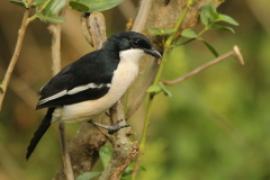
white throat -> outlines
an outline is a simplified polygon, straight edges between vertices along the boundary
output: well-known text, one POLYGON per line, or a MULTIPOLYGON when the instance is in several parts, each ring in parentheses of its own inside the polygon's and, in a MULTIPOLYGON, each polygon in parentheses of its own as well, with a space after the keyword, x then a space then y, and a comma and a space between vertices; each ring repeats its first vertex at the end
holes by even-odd
POLYGON ((120 51, 120 61, 128 61, 138 64, 140 59, 141 59, 144 54, 144 51, 141 49, 126 49, 128 50, 124 50, 120 51))

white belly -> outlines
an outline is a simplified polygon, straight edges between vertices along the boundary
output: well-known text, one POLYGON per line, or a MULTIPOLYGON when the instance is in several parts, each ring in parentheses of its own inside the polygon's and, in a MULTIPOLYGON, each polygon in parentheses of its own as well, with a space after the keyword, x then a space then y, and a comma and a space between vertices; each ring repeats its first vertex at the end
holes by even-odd
POLYGON ((91 100, 65 106, 62 109, 61 116, 61 120, 66 122, 70 122, 88 120, 93 116, 97 115, 105 111, 118 101, 120 99, 137 76, 138 72, 139 65, 138 64, 138 60, 133 60, 133 58, 129 56, 128 59, 121 59, 118 65, 117 70, 115 70, 110 89, 106 95, 96 100, 91 100))

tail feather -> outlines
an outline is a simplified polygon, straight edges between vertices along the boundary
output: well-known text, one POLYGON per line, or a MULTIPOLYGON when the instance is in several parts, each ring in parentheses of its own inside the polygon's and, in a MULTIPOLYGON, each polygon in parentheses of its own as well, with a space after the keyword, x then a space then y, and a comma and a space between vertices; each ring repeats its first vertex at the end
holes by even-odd
POLYGON ((32 138, 30 143, 27 148, 26 159, 29 159, 31 155, 36 147, 38 143, 45 133, 50 126, 51 125, 52 115, 55 109, 56 108, 49 108, 46 115, 45 116, 42 121, 38 128, 35 132, 32 138))

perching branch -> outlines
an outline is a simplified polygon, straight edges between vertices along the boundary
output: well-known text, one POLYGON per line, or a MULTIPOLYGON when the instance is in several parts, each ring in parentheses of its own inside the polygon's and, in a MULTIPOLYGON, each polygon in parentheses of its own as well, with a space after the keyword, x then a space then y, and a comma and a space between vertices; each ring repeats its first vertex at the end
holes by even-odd
MULTIPOLYGON (((107 140, 105 136, 96 127, 91 124, 87 122, 83 122, 77 132, 76 136, 72 139, 68 145, 68 152, 70 156, 72 165, 73 172, 75 177, 85 172, 91 171, 94 166, 99 158, 99 149, 105 144, 107 140)), ((91 42, 91 46, 96 49, 100 48, 100 46, 106 38, 106 34, 99 32, 99 30, 105 30, 105 24, 103 15, 100 13, 91 13, 90 17, 84 16, 82 20, 82 29, 85 33, 83 35, 88 37, 87 42, 91 42), (91 37, 97 37, 101 34, 105 35, 105 36, 95 41, 92 41, 91 37)), ((100 117, 100 119, 95 119, 95 121, 101 120, 99 122, 103 124, 109 123, 108 118, 100 117)), ((63 178, 59 173, 56 177, 58 180, 63 178)))
MULTIPOLYGON (((57 74, 61 69, 61 25, 59 24, 51 24, 48 28, 52 35, 52 44, 51 48, 52 54, 52 69, 53 75, 57 74)), ((60 144, 61 144, 62 158, 63 164, 64 174, 67 180, 74 180, 74 177, 71 162, 70 157, 68 153, 66 145, 65 130, 65 126, 61 121, 59 124, 60 144)))
MULTIPOLYGON (((131 141, 130 137, 133 133, 130 127, 126 128, 121 129, 117 132, 111 137, 111 141, 113 146, 113 151, 111 159, 104 171, 102 173, 99 179, 102 180, 118 180, 120 179, 122 174, 126 168, 131 162, 133 160, 137 157, 138 153, 138 146, 136 141, 131 141)), ((117 102, 110 110, 110 112, 112 124, 115 124, 121 122, 124 124, 126 124, 123 108, 120 102, 117 102)))
MULTIPOLYGON (((112 142, 113 147, 113 151, 111 160, 109 164, 102 173, 99 179, 101 180, 105 180, 109 179, 114 180, 120 179, 122 174, 125 169, 129 164, 136 156, 138 151, 137 143, 131 141, 129 137, 131 133, 131 128, 124 128, 116 132, 110 139, 111 144, 112 142)), ((106 32, 106 28, 104 16, 100 13, 93 13, 88 19, 88 24, 91 40, 93 43, 95 48, 97 49, 101 48, 103 43, 107 39, 106 32)), ((120 121, 127 125, 124 113, 123 108, 120 102, 117 102, 110 110, 111 124, 116 124, 120 121)))
POLYGON ((198 67, 190 72, 173 80, 165 80, 161 82, 166 85, 172 85, 179 84, 188 79, 204 71, 210 67, 228 59, 230 57, 235 57, 238 62, 242 65, 245 65, 244 60, 239 48, 235 45, 232 50, 222 55, 221 55, 215 59, 198 67))
POLYGON ((20 28, 18 31, 18 35, 15 47, 15 49, 12 56, 6 72, 0 86, 0 111, 1 111, 5 95, 6 95, 7 89, 13 72, 16 64, 18 60, 20 53, 22 49, 22 45, 25 37, 25 34, 29 24, 37 17, 35 16, 31 16, 30 18, 30 10, 27 9, 24 13, 20 28))

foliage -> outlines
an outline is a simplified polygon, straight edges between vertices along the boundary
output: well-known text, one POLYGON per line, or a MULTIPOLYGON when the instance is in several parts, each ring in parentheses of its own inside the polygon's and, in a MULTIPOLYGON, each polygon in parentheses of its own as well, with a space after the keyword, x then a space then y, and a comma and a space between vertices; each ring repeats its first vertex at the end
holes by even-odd
POLYGON ((71 0, 70 3, 70 5, 72 8, 82 12, 86 12, 101 11, 107 10, 112 8, 118 5, 124 1, 122 0, 71 0))
POLYGON ((63 22, 63 18, 59 13, 61 12, 68 2, 71 7, 77 11, 87 13, 85 12, 104 11, 110 9, 118 5, 124 1, 122 0, 70 0, 72 1, 64 0, 35 0, 31 1, 23 0, 8 0, 11 2, 19 6, 26 8, 30 8, 30 7, 35 9, 35 16, 42 21, 52 23, 61 23, 63 22))
MULTIPOLYGON (((269 165, 270 161, 269 150, 270 146, 269 139, 269 120, 270 114, 269 107, 270 89, 269 84, 270 58, 270 37, 261 22, 269 24, 268 18, 252 14, 256 7, 252 6, 252 11, 246 7, 248 1, 239 4, 235 1, 228 1, 222 10, 237 18, 241 24, 237 31, 236 36, 232 36, 225 31, 217 31, 204 36, 218 51, 225 51, 235 44, 239 44, 243 51, 248 62, 246 67, 240 70, 234 63, 225 63, 202 74, 178 86, 170 88, 174 98, 167 98, 163 96, 158 96, 153 108, 153 122, 150 128, 149 143, 146 148, 142 163, 146 169, 137 179, 148 180, 171 179, 169 180, 188 179, 214 180, 241 179, 251 180, 260 179, 269 179, 269 165)), ((58 134, 51 129, 44 138, 31 160, 26 163, 24 159, 24 149, 40 116, 30 107, 26 106, 22 100, 10 91, 11 96, 6 99, 6 107, 0 114, 1 145, 0 150, 2 156, 0 161, 1 167, 0 173, 3 179, 17 179, 17 178, 33 180, 38 179, 51 179, 55 174, 55 170, 60 166, 58 140, 58 134)), ((164 79, 171 79, 182 74, 212 58, 209 53, 203 51, 203 43, 199 39, 193 40, 195 34, 200 34, 200 28, 182 31, 181 41, 177 41, 169 56, 163 76, 164 79), (185 40, 192 40, 184 45, 185 40)), ((40 26, 38 23, 28 35, 30 47, 25 49, 26 52, 22 58, 23 63, 18 64, 17 75, 22 77, 30 86, 36 89, 46 80, 50 73, 49 68, 39 68, 44 66, 50 67, 48 47, 40 46, 40 42, 47 42, 48 35, 40 36, 40 26), (36 76, 26 73, 30 65, 36 76), (42 51, 42 57, 38 52, 42 51)), ((7 23, 1 22, 1 37, 7 36, 6 40, 2 40, 1 46, 0 60, 4 66, 6 57, 5 52, 9 52, 9 45, 13 42, 14 30, 7 23)), ((77 57, 84 52, 74 48, 74 39, 67 36, 63 50, 63 57, 77 57)), ((142 122, 137 118, 129 122, 139 133, 142 122)), ((225 23, 220 21, 210 30, 223 29, 225 23)), ((80 39, 80 28, 75 28, 78 44, 84 44, 80 39)), ((256 9, 261 13, 265 8, 268 13, 269 2, 264 0, 268 4, 256 9)), ((167 36, 175 32, 170 30, 160 35, 167 36)), ((118 27, 109 27, 108 32, 116 31, 118 27)), ((10 7, 3 2, 4 9, 10 7)), ((14 17, 21 15, 14 11, 14 17)), ((75 22, 67 22, 69 27, 75 22)), ((130 166, 126 171, 129 177, 130 166)), ((93 175, 85 173, 86 178, 93 175)), ((11 18, 10 23, 17 23, 11 18)), ((68 34, 68 30, 64 28, 64 32, 68 34)), ((68 125, 71 130, 74 125, 68 125)), ((259 0, 255 4, 262 4, 259 0)))

